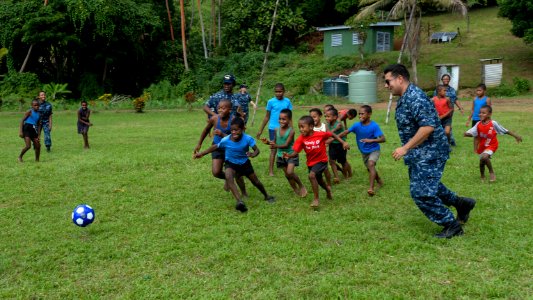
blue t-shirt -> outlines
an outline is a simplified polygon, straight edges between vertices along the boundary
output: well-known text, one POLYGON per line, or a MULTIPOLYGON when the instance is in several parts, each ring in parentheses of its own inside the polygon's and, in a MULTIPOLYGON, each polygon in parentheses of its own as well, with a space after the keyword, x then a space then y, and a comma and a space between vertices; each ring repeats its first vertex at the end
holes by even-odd
POLYGON ((30 124, 35 126, 38 125, 41 115, 40 116, 39 112, 32 109, 31 108, 31 112, 30 116, 28 116, 24 122, 24 124, 30 124))
POLYGON ((279 115, 282 109, 288 109, 292 110, 292 105, 291 101, 287 98, 282 98, 284 99, 280 100, 275 97, 267 101, 266 111, 270 111, 270 117, 268 129, 273 130, 279 127, 280 126, 279 121, 279 115))
POLYGON ((354 124, 350 127, 349 132, 356 134, 356 141, 360 152, 364 154, 368 154, 378 150, 380 150, 380 146, 378 142, 366 143, 360 141, 363 139, 376 139, 384 135, 381 130, 378 124, 371 120, 369 124, 365 125, 360 122, 354 124))
POLYGON ((475 121, 480 121, 479 113, 482 106, 486 105, 487 103, 487 96, 485 96, 481 98, 478 98, 476 95, 476 97, 474 100, 474 110, 472 114, 472 120, 475 121))
POLYGON ((225 160, 238 165, 243 165, 249 159, 246 153, 250 148, 256 145, 255 141, 250 135, 243 133, 242 138, 236 142, 231 139, 231 135, 226 136, 219 142, 217 146, 221 149, 225 149, 225 160))

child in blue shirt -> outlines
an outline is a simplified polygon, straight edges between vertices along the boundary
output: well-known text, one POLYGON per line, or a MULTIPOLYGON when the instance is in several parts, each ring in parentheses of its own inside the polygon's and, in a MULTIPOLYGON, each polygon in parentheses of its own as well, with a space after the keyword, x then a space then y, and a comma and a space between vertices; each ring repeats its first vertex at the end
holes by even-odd
MULTIPOLYGON (((240 118, 234 118, 231 122, 231 134, 222 138, 218 144, 214 144, 204 151, 195 153, 193 158, 199 158, 218 149, 225 149, 225 176, 228 186, 236 200, 236 209, 244 213, 248 210, 243 200, 243 196, 239 193, 235 181, 245 175, 259 191, 264 195, 264 199, 271 203, 275 201, 274 197, 268 194, 256 175, 249 159, 257 156, 260 152, 254 139, 249 135, 244 133, 244 121, 240 118), (249 152, 249 148, 253 148, 253 152, 249 152)), ((244 189, 243 194, 246 194, 244 189)))
POLYGON ((340 134, 339 137, 346 136, 349 132, 356 134, 356 141, 359 149, 362 154, 363 161, 369 173, 369 179, 370 185, 367 192, 369 196, 375 196, 374 185, 375 181, 380 188, 384 183, 378 174, 375 167, 380 155, 380 147, 379 143, 382 143, 386 141, 385 137, 378 124, 370 119, 372 114, 372 108, 367 105, 363 105, 359 111, 359 116, 360 122, 354 124, 347 130, 340 134))
POLYGON ((246 125, 249 118, 249 104, 253 104, 252 105, 255 110, 257 107, 255 103, 252 99, 250 95, 247 91, 248 86, 245 84, 241 84, 238 96, 238 99, 239 107, 237 111, 243 116, 245 124, 246 125))
MULTIPOLYGON (((284 85, 281 83, 277 83, 274 90, 275 94, 275 97, 268 100, 266 108, 266 114, 261 125, 259 130, 257 134, 257 138, 262 140, 261 135, 266 124, 268 122, 269 137, 268 141, 275 141, 275 129, 279 127, 279 115, 282 109, 293 109, 291 101, 288 98, 284 97, 285 89, 284 85)), ((269 161, 269 175, 274 177, 274 163, 276 155, 276 149, 271 149, 269 161)))
POLYGON ((38 100, 32 100, 32 109, 28 110, 24 115, 21 121, 20 125, 19 136, 25 140, 25 146, 22 150, 18 158, 18 162, 23 162, 23 156, 31 147, 31 143, 33 142, 35 153, 35 159, 38 163, 40 155, 40 149, 39 132, 41 125, 41 120, 39 112, 40 105, 38 100))

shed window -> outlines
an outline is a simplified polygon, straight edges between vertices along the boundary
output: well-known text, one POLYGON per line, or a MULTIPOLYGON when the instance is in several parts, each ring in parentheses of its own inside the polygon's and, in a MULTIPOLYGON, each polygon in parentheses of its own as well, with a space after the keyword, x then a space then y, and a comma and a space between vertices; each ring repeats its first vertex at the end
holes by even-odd
POLYGON ((332 34, 331 39, 331 46, 334 47, 338 46, 342 46, 342 34, 332 34))
POLYGON ((376 52, 383 52, 390 51, 390 33, 388 32, 379 32, 378 30, 377 35, 376 48, 376 52))
POLYGON ((352 36, 352 44, 355 45, 361 44, 361 41, 359 39, 359 34, 357 33, 353 33, 352 36))

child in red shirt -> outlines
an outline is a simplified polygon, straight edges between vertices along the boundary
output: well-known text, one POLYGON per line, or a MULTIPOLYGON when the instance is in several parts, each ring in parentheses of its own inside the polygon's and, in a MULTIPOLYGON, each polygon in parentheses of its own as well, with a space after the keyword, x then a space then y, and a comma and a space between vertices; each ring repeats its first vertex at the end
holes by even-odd
POLYGON ((331 136, 342 144, 344 149, 349 149, 349 145, 335 134, 330 132, 326 132, 314 131, 314 122, 312 117, 308 116, 304 116, 299 119, 298 126, 301 134, 294 143, 293 148, 294 152, 292 154, 284 153, 283 157, 288 158, 295 157, 303 150, 305 151, 307 159, 307 164, 309 172, 309 179, 311 183, 314 197, 311 207, 314 208, 318 208, 319 204, 319 190, 318 185, 326 191, 328 199, 332 199, 330 176, 326 176, 326 181, 325 183, 322 177, 322 173, 329 173, 328 166, 328 158, 326 148, 326 142, 331 136))
POLYGON ((480 108, 479 118, 480 116, 480 121, 463 135, 466 137, 475 137, 474 144, 474 151, 480 155, 480 166, 481 180, 485 182, 485 165, 489 170, 490 182, 495 182, 495 174, 491 162, 491 157, 498 148, 497 134, 508 134, 514 137, 518 143, 522 141, 522 138, 518 135, 506 129, 494 120, 491 120, 492 112, 492 107, 488 105, 485 105, 480 108))
POLYGON ((446 97, 446 93, 447 89, 444 85, 440 85, 436 88, 438 93, 436 97, 435 95, 432 100, 435 107, 439 116, 440 121, 443 128, 448 139, 448 143, 450 143, 451 127, 452 121, 453 107, 451 103, 450 98, 446 97))

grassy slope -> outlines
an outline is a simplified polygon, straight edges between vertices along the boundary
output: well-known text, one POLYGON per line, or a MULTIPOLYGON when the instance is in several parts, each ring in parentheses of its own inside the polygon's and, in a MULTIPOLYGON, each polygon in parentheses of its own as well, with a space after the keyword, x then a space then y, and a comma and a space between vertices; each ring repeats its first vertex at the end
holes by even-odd
MULTIPOLYGON (((354 168, 354 177, 334 187, 334 201, 325 201, 319 213, 309 210, 310 199, 295 198, 280 172, 274 177, 267 177, 267 148, 260 144, 262 154, 253 160, 254 167, 269 192, 277 196, 277 203, 270 205, 261 200, 260 194, 248 183, 251 198, 247 215, 235 212, 231 195, 222 191, 222 182, 211 177, 209 156, 195 162, 189 158, 205 120, 202 112, 150 111, 144 114, 107 111, 93 114, 90 134, 92 150, 83 152, 81 137, 76 134, 74 112, 58 112, 55 116, 53 153, 43 153, 41 163, 33 163, 31 150, 22 165, 15 161, 23 142, 16 135, 20 113, 0 113, 0 168, 3 172, 0 181, 0 298, 50 298, 54 299, 89 298, 239 298, 243 299, 304 298, 527 298, 533 297, 531 282, 533 267, 529 187, 532 179, 528 150, 533 146, 529 113, 498 114, 497 119, 524 136, 524 143, 518 146, 507 136, 501 138, 501 149, 495 156, 494 162, 499 182, 491 185, 479 183, 476 156, 471 153, 471 140, 460 137, 444 176, 445 183, 460 194, 476 196, 479 201, 463 237, 445 241, 430 237, 440 229, 425 219, 409 198, 407 171, 401 162, 394 162, 389 155, 399 143, 394 125, 382 126, 387 138, 377 167, 386 184, 373 199, 366 196, 367 176, 357 150, 350 151, 349 159, 354 168), (78 203, 87 202, 96 209, 96 222, 84 229, 73 226, 69 213, 78 203)), ((296 169, 309 189, 305 166, 296 169)), ((373 118, 381 123, 385 112, 376 110, 373 118)), ((306 112, 300 109, 295 112, 295 119, 306 112)), ((255 134, 256 126, 248 131, 255 134)))
MULTIPOLYGON (((446 44, 428 44, 427 39, 427 31, 423 31, 421 50, 418 66, 418 75, 420 86, 425 89, 432 89, 435 85, 436 72, 433 65, 437 63, 455 63, 460 65, 460 84, 462 88, 475 87, 481 80, 481 65, 478 59, 485 58, 503 57, 503 82, 511 83, 514 76, 526 78, 533 83, 533 48, 524 44, 522 40, 513 36, 510 32, 511 24, 509 20, 497 17, 498 7, 493 7, 470 11, 470 29, 468 33, 466 18, 450 13, 423 17, 423 23, 440 24, 438 31, 457 31, 458 27, 462 37, 446 44)), ((351 69, 346 67, 351 64, 355 70, 361 65, 366 65, 381 61, 382 65, 374 69, 379 73, 386 64, 396 62, 398 55, 398 51, 368 55, 362 63, 358 56, 331 59, 325 62, 320 52, 291 59, 287 59, 282 56, 278 59, 287 60, 281 63, 275 59, 267 71, 266 81, 267 87, 278 81, 285 82, 290 93, 295 93, 294 89, 302 89, 302 82, 310 81, 312 85, 319 84, 322 78, 343 73, 349 75, 351 69)), ((388 99, 388 94, 378 80, 378 94, 382 100, 388 99)), ((410 63, 404 60, 404 63, 410 67, 410 63)))

